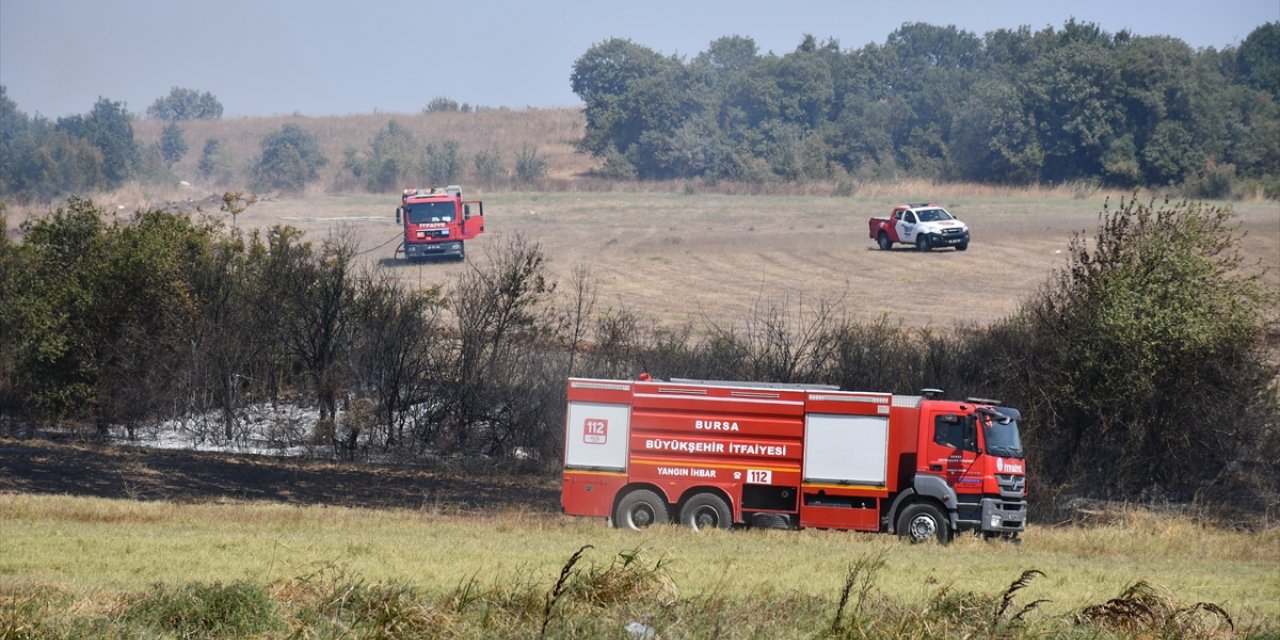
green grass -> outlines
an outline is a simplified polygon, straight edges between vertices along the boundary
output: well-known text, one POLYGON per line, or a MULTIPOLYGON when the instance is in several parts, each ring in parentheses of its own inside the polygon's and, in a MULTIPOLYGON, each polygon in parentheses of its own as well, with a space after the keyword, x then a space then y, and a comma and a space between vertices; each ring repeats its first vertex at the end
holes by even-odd
POLYGON ((608 529, 602 521, 528 512, 471 513, 243 504, 177 504, 9 494, 0 496, 0 639, 84 634, 201 637, 278 635, 284 629, 314 637, 419 637, 426 628, 466 637, 536 637, 545 619, 550 637, 623 637, 622 624, 643 621, 669 637, 868 637, 900 634, 912 637, 1056 633, 1129 632, 1123 614, 1140 617, 1145 630, 1194 624, 1198 634, 1230 632, 1219 607, 1239 632, 1280 633, 1280 529, 1245 533, 1204 527, 1180 518, 1129 512, 1105 527, 1033 527, 1020 547, 963 539, 947 547, 908 545, 892 537, 829 531, 746 531, 696 533, 669 526, 638 534, 608 529), (995 615, 1010 585, 1032 568, 1041 572, 1027 581, 995 615), (1133 604, 1107 604, 1133 588, 1133 604), (564 571, 571 555, 589 543, 569 572, 564 571), (1077 622, 1090 606, 1100 607, 1087 622, 1077 622), (1038 601, 1018 622, 1012 620, 1025 606, 1038 601))

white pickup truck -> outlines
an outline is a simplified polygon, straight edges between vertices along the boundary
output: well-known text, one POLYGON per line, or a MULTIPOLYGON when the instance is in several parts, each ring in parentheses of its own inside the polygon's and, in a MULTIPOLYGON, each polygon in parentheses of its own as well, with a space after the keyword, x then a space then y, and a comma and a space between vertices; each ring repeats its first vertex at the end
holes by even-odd
POLYGON ((890 217, 872 217, 869 221, 869 237, 876 241, 881 250, 890 250, 894 243, 912 244, 920 251, 929 251, 934 248, 953 247, 958 251, 966 251, 970 240, 970 233, 968 227, 944 208, 934 203, 896 205, 890 217))

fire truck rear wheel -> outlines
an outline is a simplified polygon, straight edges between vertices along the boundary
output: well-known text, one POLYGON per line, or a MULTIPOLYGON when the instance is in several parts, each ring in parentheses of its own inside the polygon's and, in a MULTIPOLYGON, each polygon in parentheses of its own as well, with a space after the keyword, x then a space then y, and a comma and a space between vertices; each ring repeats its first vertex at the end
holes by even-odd
POLYGON ((642 489, 630 492, 619 501, 614 514, 613 523, 616 528, 635 530, 641 530, 657 524, 670 524, 670 519, 668 509, 664 500, 654 492, 642 489))
POLYGON ((908 506, 904 509, 898 519, 896 530, 899 536, 907 538, 914 543, 928 542, 931 538, 944 545, 950 540, 949 524, 940 509, 930 503, 916 503, 908 506))
POLYGON ((690 498, 681 509, 680 514, 681 523, 696 531, 718 528, 727 529, 732 526, 732 513, 727 503, 717 495, 710 493, 700 493, 690 498))

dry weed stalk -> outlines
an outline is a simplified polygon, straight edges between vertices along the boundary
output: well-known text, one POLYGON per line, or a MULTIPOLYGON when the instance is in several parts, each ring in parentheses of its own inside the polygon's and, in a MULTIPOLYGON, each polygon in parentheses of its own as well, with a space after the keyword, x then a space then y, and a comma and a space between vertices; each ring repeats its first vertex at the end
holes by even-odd
POLYGON ((1228 612, 1216 603, 1199 602, 1189 606, 1179 606, 1171 597, 1162 594, 1152 585, 1142 579, 1126 587, 1120 595, 1105 602, 1084 607, 1075 617, 1077 624, 1096 624, 1110 630, 1139 635, 1145 632, 1156 633, 1164 637, 1213 637, 1217 625, 1203 620, 1197 613, 1205 611, 1226 622, 1231 634, 1235 629, 1234 621, 1228 612))
POLYGON ((545 638, 548 624, 550 620, 553 608, 563 592, 564 588, 573 572, 574 565, 578 562, 585 551, 594 547, 590 544, 585 544, 573 554, 562 568, 560 575, 552 590, 547 597, 539 638, 545 638))
POLYGON ((887 550, 882 550, 874 555, 867 554, 860 557, 848 568, 845 583, 842 589, 836 613, 831 628, 833 635, 841 632, 843 625, 843 614, 854 586, 859 585, 858 596, 852 616, 855 620, 860 613, 862 605, 874 584, 876 574, 885 566, 887 550))
MULTIPOLYGON (((1001 601, 994 612, 992 622, 992 629, 996 628, 1013 600, 1016 593, 1027 586, 1034 576, 1046 576, 1043 572, 1037 569, 1028 569, 1023 572, 1020 577, 1011 583, 1001 595, 1001 601)), ((1049 600, 1045 599, 1038 599, 1024 606, 1010 621, 1012 623, 1021 621, 1026 614, 1049 600)))

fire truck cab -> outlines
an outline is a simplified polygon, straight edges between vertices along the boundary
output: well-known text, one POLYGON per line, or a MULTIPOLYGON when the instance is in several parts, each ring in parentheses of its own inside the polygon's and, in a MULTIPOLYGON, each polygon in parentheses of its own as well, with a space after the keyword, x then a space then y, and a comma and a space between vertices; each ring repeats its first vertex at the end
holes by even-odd
POLYGON ((465 259, 465 241, 474 238, 485 231, 483 204, 480 200, 462 200, 462 191, 460 185, 450 185, 442 189, 432 187, 427 189, 417 188, 405 189, 402 194, 402 203, 396 210, 396 223, 402 225, 402 243, 396 253, 411 261, 437 257, 448 257, 460 260, 465 259))

